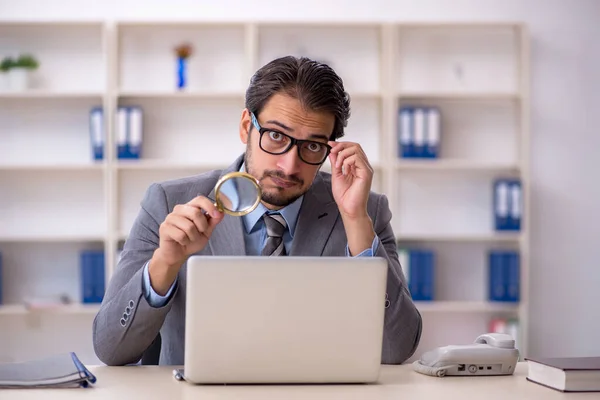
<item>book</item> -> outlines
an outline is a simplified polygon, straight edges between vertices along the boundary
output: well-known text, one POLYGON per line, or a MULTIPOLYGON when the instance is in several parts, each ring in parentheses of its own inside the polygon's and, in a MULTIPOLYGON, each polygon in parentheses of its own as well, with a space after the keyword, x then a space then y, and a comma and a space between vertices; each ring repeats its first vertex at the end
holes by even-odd
POLYGON ((564 357, 560 358, 526 357, 525 359, 528 363, 528 374, 526 379, 531 382, 563 392, 600 392, 600 356, 593 357, 564 357))
POLYGON ((0 363, 0 389, 13 388, 67 388, 88 387, 96 382, 96 378, 83 364, 78 358, 74 352, 63 353, 39 359, 19 362, 0 363))

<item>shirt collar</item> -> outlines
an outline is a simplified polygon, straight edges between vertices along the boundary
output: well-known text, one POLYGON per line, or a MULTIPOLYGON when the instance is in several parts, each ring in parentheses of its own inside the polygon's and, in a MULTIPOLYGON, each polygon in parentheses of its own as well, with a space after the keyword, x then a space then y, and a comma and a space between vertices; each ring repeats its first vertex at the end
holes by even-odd
MULTIPOLYGON (((300 208, 301 207, 304 196, 301 196, 292 203, 277 211, 285 220, 292 238, 293 238, 300 208)), ((256 209, 242 217, 246 232, 249 233, 256 228, 257 223, 260 221, 265 212, 274 213, 269 210, 260 202, 256 209)), ((239 171, 245 172, 245 165, 243 162, 239 171)))

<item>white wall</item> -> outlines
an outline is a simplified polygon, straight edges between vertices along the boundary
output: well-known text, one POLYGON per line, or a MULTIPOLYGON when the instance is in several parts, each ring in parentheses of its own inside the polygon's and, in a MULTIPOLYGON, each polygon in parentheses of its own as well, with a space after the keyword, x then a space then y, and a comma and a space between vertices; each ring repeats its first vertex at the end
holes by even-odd
POLYGON ((367 1, 307 0, 285 4, 281 1, 261 0, 212 0, 202 1, 180 0, 53 0, 0 0, 0 19, 58 19, 62 20, 99 19, 171 19, 230 20, 297 20, 454 21, 523 21, 529 25, 532 37, 532 175, 533 180, 531 305, 530 354, 561 355, 600 354, 600 343, 596 339, 600 334, 600 270, 596 265, 600 257, 600 222, 596 208, 600 203, 600 160, 600 138, 592 119, 600 108, 600 51, 597 40, 600 35, 600 1, 592 0, 418 0, 371 0, 367 1))

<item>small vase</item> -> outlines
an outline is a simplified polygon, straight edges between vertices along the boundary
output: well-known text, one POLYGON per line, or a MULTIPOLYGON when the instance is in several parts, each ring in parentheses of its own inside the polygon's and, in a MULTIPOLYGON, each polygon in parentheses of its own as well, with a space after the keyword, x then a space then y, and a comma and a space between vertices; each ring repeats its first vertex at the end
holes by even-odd
POLYGON ((27 90, 29 86, 29 70, 25 68, 14 68, 8 71, 8 82, 9 90, 16 92, 21 92, 27 90))
POLYGON ((177 86, 178 90, 182 90, 186 88, 187 84, 187 59, 183 57, 178 57, 177 70, 177 86))

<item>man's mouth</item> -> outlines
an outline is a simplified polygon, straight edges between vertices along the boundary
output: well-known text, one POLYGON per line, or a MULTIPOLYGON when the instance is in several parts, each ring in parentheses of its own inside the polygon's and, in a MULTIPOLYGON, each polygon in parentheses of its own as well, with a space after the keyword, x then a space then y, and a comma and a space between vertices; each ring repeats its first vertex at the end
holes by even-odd
POLYGON ((275 185, 285 188, 289 188, 297 184, 295 182, 285 180, 275 177, 271 177, 271 179, 275 185))

